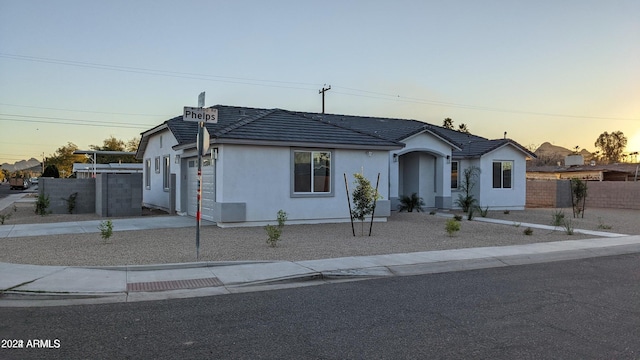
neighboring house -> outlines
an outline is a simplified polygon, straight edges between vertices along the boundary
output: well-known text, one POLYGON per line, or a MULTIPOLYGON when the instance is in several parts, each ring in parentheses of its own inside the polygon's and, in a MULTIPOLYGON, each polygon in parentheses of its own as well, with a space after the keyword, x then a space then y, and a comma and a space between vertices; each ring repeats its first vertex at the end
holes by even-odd
MULTIPOLYGON (((447 209, 454 207, 462 171, 473 164, 482 169, 476 185, 477 195, 481 205, 496 209, 523 209, 525 204, 525 160, 534 155, 510 139, 490 140, 412 120, 349 116, 226 106, 215 106, 219 112, 217 124, 205 124, 210 136, 210 147, 202 165, 202 218, 217 222, 219 226, 258 225, 273 221, 280 208, 289 214, 289 223, 337 222, 350 220, 343 173, 352 192, 354 172, 362 172, 374 185, 380 173, 379 191, 382 198, 377 204, 376 217, 386 218, 398 203, 398 197, 415 192, 424 199, 427 207, 447 209)), ((197 159, 196 145, 197 123, 183 121, 181 116, 169 120, 143 133, 136 157, 143 160, 144 176, 143 205, 192 215, 196 215, 197 159)))
POLYGON ((566 166, 548 166, 528 167, 526 176, 528 180, 565 180, 575 178, 583 180, 598 181, 636 181, 640 180, 640 164, 613 164, 597 165, 566 166))

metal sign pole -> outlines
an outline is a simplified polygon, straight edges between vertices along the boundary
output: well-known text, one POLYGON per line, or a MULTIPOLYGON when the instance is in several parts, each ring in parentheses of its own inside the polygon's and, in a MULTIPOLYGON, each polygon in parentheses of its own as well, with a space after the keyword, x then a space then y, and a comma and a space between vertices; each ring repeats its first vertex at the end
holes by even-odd
POLYGON ((197 150, 198 154, 197 164, 197 200, 196 223, 196 261, 200 260, 199 259, 200 235, 201 214, 201 210, 202 206, 201 202, 202 186, 202 159, 203 139, 204 135, 203 131, 204 127, 204 122, 200 122, 199 124, 197 140, 198 142, 197 150))

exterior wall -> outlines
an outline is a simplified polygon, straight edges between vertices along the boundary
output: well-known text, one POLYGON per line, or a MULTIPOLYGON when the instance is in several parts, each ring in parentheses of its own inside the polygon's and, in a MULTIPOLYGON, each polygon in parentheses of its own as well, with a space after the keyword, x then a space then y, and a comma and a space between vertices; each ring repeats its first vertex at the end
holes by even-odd
MULTIPOLYGON (((181 165, 176 163, 176 152, 171 148, 178 143, 175 138, 168 129, 161 132, 150 137, 144 154, 143 163, 143 169, 148 158, 151 162, 150 181, 150 187, 146 188, 146 169, 143 178, 142 186, 143 192, 142 202, 144 206, 162 209, 169 212, 170 206, 170 192, 163 189, 163 156, 169 156, 170 173, 177 174, 176 179, 181 179, 180 173, 181 165), (156 172, 155 167, 156 158, 160 158, 159 172, 156 172)), ((181 204, 180 194, 179 190, 176 196, 176 203, 181 204)), ((180 186, 180 183, 175 186, 180 186)))
MULTIPOLYGON (((605 182, 589 181, 587 184, 587 191, 586 206, 596 208, 610 208, 633 209, 640 210, 640 182, 605 182)), ((541 180, 529 180, 527 183, 527 207, 554 207, 558 208, 571 207, 570 186, 568 180, 559 180, 555 181, 541 180)))
POLYGON ((480 194, 479 203, 483 208, 487 206, 491 209, 506 209, 521 210, 525 208, 526 200, 526 159, 523 153, 511 146, 505 146, 490 152, 482 156, 480 160, 481 173, 480 174, 480 194), (512 178, 512 187, 509 189, 493 189, 493 174, 492 167, 494 161, 513 161, 512 178))
POLYGON ((142 174, 98 174, 96 178, 95 185, 96 198, 95 203, 95 213, 104 217, 129 216, 141 216, 142 212, 142 191, 143 185, 142 178, 142 174))
MULTIPOLYGON (((376 216, 388 216, 390 209, 388 188, 384 185, 389 183, 388 175, 389 171, 388 151, 371 151, 370 157, 366 149, 360 150, 328 149, 321 148, 308 150, 332 150, 333 173, 331 178, 333 194, 326 196, 299 197, 291 195, 291 151, 295 148, 283 147, 236 145, 225 144, 219 147, 216 168, 216 206, 223 211, 225 207, 232 211, 241 211, 244 205, 245 215, 243 225, 258 225, 275 221, 279 209, 288 212, 288 223, 335 222, 350 220, 343 174, 347 175, 350 191, 354 189, 352 173, 363 172, 375 188, 378 173, 380 173, 379 193, 382 197, 376 209, 376 216)), ((219 221, 219 225, 223 226, 225 221, 219 221)), ((224 220, 224 214, 217 215, 224 220)))
POLYGON ((74 213, 79 214, 95 212, 95 192, 96 190, 95 179, 48 178, 40 178, 38 183, 39 195, 48 195, 50 204, 49 209, 53 214, 64 214, 68 213, 68 207, 66 199, 73 193, 77 193, 76 202, 74 213))
MULTIPOLYGON (((457 160, 454 160, 459 162, 458 175, 458 189, 451 189, 452 208, 459 209, 460 207, 457 202, 459 197, 464 195, 465 193, 460 190, 460 187, 463 181, 463 174, 466 169, 474 166, 480 168, 480 163, 479 159, 461 159, 457 160)), ((475 186, 473 186, 471 193, 475 199, 480 199, 480 190, 481 188, 480 183, 481 179, 480 176, 480 172, 475 179, 475 186)), ((450 169, 449 174, 450 176, 450 169)), ((450 182, 449 185, 450 188, 450 182)))
POLYGON ((421 133, 402 140, 406 144, 405 148, 389 153, 389 191, 392 209, 396 209, 399 197, 403 195, 410 195, 415 192, 424 199, 426 207, 450 208, 452 196, 450 186, 451 165, 446 160, 447 156, 451 159, 451 145, 428 133, 421 133))

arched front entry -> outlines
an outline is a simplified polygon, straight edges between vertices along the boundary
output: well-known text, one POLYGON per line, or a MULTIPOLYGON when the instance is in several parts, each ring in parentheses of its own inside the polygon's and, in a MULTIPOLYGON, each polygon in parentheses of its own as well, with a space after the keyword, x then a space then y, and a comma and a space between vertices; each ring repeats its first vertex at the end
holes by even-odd
POLYGON ((403 154, 399 154, 396 159, 398 176, 397 181, 397 190, 398 198, 405 196, 411 196, 414 192, 423 199, 426 208, 443 208, 447 209, 451 208, 451 199, 450 178, 451 174, 450 161, 447 161, 446 155, 439 154, 424 150, 412 151, 403 154))

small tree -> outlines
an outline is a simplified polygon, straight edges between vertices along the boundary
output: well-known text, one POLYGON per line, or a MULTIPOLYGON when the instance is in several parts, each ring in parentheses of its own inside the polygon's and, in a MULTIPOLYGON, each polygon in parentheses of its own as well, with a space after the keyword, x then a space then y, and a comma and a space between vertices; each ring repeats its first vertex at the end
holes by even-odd
POLYGON ((624 134, 620 131, 609 133, 605 131, 597 139, 594 145, 602 150, 602 156, 606 161, 610 163, 614 163, 619 162, 623 152, 627 144, 627 139, 624 134))
POLYGON ((580 215, 583 219, 584 217, 585 204, 587 195, 587 182, 581 180, 577 178, 572 178, 570 181, 572 200, 573 214, 574 218, 580 215))
POLYGON ((266 225, 265 229, 268 235, 267 244, 272 247, 276 247, 282 233, 282 230, 286 221, 288 217, 287 213, 283 210, 279 210, 277 214, 277 219, 278 225, 276 226, 270 225, 266 225))
POLYGON ((356 188, 353 193, 353 209, 350 211, 353 218, 361 221, 362 227, 361 234, 364 235, 364 221, 366 216, 373 213, 375 201, 380 197, 377 190, 372 187, 370 182, 362 174, 354 173, 356 188))
POLYGON ((474 198, 473 192, 480 170, 477 166, 472 166, 467 168, 463 171, 463 175, 461 183, 458 189, 462 192, 458 195, 458 199, 456 200, 456 204, 462 208, 463 212, 469 212, 477 203, 477 199, 474 198))

